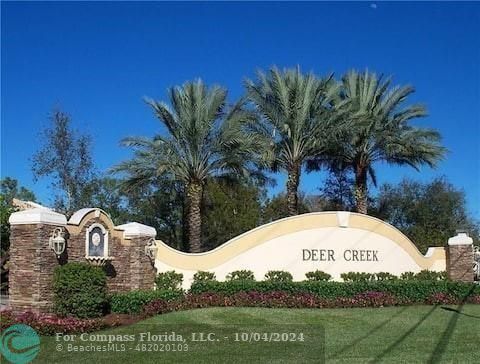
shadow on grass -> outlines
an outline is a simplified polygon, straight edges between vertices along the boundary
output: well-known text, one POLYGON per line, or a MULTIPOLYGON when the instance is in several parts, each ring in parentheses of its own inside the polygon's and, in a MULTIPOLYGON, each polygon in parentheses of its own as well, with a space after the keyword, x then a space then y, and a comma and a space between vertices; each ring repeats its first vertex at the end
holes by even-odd
POLYGON ((441 307, 441 309, 448 311, 454 312, 461 315, 472 318, 479 319, 480 319, 480 316, 473 315, 467 314, 462 312, 458 309, 453 308, 449 307, 441 307))
POLYGON ((427 362, 430 364, 438 363, 442 357, 444 353, 454 331, 458 320, 461 314, 469 317, 478 318, 480 317, 475 316, 462 313, 463 306, 465 305, 467 298, 473 293, 474 287, 470 291, 462 300, 456 309, 446 307, 442 307, 442 309, 453 312, 455 313, 449 321, 447 326, 437 344, 433 351, 431 356, 427 362))
POLYGON ((362 336, 356 339, 351 343, 347 345, 346 345, 336 352, 335 352, 331 358, 333 359, 337 358, 346 351, 347 351, 352 348, 360 342, 367 338, 373 334, 377 331, 381 329, 397 317, 401 315, 408 307, 409 306, 406 306, 386 320, 370 330, 369 332, 362 336))
POLYGON ((376 363, 379 362, 397 346, 400 344, 422 324, 435 310, 438 306, 433 306, 422 319, 421 319, 406 332, 398 339, 388 347, 381 353, 375 358, 372 361, 372 363, 376 363))
MULTIPOLYGON (((427 363, 432 364, 439 362, 444 354, 447 346, 455 329, 458 320, 461 314, 462 315, 475 318, 480 318, 476 316, 465 314, 462 311, 467 299, 473 292, 474 288, 472 287, 471 291, 464 297, 456 309, 446 307, 442 307, 443 310, 450 311, 455 313, 450 319, 441 337, 433 350, 431 355, 427 363)), ((380 361, 388 354, 396 348, 399 345, 419 327, 435 310, 438 306, 436 305, 420 320, 398 339, 375 358, 371 363, 376 363, 380 361)))

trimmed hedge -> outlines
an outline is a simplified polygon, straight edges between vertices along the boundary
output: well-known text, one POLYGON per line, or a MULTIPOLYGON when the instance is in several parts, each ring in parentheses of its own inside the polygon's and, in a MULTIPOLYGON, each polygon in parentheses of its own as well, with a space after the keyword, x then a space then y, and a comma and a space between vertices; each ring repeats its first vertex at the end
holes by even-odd
POLYGON ((376 275, 371 273, 357 272, 350 272, 346 273, 342 273, 340 276, 343 280, 345 282, 356 282, 371 281, 375 281, 376 279, 376 275))
POLYGON ((293 277, 290 272, 282 271, 278 271, 270 270, 272 271, 268 271, 265 275, 265 281, 278 282, 291 282, 293 281, 293 277))
POLYGON ((193 279, 194 282, 215 281, 216 279, 215 273, 206 271, 199 271, 194 274, 193 279))
POLYGON ((53 277, 54 305, 54 312, 61 317, 72 316, 79 318, 92 318, 102 316, 107 308, 107 297, 106 274, 101 268, 86 263, 72 262, 55 268, 53 277))
POLYGON ((181 286, 183 281, 183 273, 178 273, 172 270, 173 271, 162 272, 157 275, 155 279, 155 283, 158 290, 181 290, 181 286))
POLYGON ((226 276, 226 281, 255 281, 254 273, 250 270, 235 270, 237 271, 233 271, 226 276))
POLYGON ((144 305, 148 304, 153 301, 160 300, 168 301, 183 297, 184 293, 180 290, 158 290, 144 291, 139 290, 123 293, 115 293, 110 296, 110 311, 114 313, 137 314, 141 312, 144 305))
POLYGON ((437 272, 435 271, 423 270, 417 273, 411 272, 405 272, 399 277, 387 272, 370 273, 358 272, 351 272, 343 273, 340 275, 344 282, 374 281, 395 280, 399 279, 404 280, 410 280, 433 281, 442 281, 447 279, 447 275, 445 271, 437 272))
POLYGON ((305 275, 308 281, 328 281, 332 279, 332 276, 329 274, 325 272, 318 270, 315 271, 307 272, 305 275))
POLYGON ((295 282, 276 282, 264 281, 258 282, 247 280, 237 280, 239 281, 215 282, 196 282, 191 285, 190 293, 194 294, 210 292, 228 295, 233 295, 240 292, 256 291, 261 292, 281 291, 293 294, 300 293, 309 293, 321 298, 328 299, 335 299, 341 297, 352 297, 362 293, 371 291, 388 293, 396 297, 401 300, 412 302, 423 302, 428 298, 434 294, 443 293, 460 300, 476 295, 480 295, 480 286, 473 283, 467 283, 447 281, 397 280, 369 281, 345 282, 311 281, 295 282))

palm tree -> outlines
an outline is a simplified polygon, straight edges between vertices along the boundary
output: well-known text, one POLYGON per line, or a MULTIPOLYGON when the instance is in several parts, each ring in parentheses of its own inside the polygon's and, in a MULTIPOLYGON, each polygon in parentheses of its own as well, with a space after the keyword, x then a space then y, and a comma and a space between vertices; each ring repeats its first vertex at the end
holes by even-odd
POLYGON ((416 127, 409 124, 412 119, 427 116, 425 107, 420 104, 405 106, 405 100, 415 91, 412 86, 399 86, 391 87, 391 78, 384 80, 382 76, 377 77, 375 73, 350 71, 342 79, 343 117, 348 119, 349 127, 344 135, 342 143, 337 143, 329 152, 331 157, 328 162, 338 168, 342 168, 353 172, 355 180, 354 192, 357 211, 366 215, 368 194, 367 187, 367 180, 368 176, 376 186, 376 177, 374 169, 375 162, 384 161, 390 164, 403 165, 408 165, 418 170, 421 165, 427 165, 433 168, 443 157, 446 150, 440 143, 440 134, 432 129, 416 127))
POLYGON ((287 204, 289 216, 298 214, 298 189, 303 165, 309 158, 320 155, 323 150, 328 128, 332 124, 330 118, 333 99, 338 95, 338 85, 331 76, 323 80, 319 79, 312 74, 302 74, 299 68, 280 70, 274 66, 268 73, 258 72, 256 81, 246 80, 247 97, 255 106, 261 117, 252 127, 254 133, 264 139, 270 147, 264 157, 274 172, 281 170, 286 171, 288 176, 286 185, 287 193, 287 204))
POLYGON ((180 87, 174 87, 169 90, 169 101, 171 106, 164 103, 147 99, 147 103, 151 106, 156 116, 168 130, 168 136, 158 135, 153 138, 130 137, 123 140, 123 144, 134 148, 135 152, 133 159, 123 162, 114 168, 115 172, 123 171, 128 173, 128 184, 133 187, 161 176, 183 183, 186 199, 188 240, 191 252, 202 252, 201 233, 201 203, 204 186, 208 177, 220 177, 229 175, 242 176, 248 175, 251 167, 249 162, 252 151, 257 149, 254 138, 246 138, 242 131, 242 125, 256 116, 243 108, 243 103, 239 102, 230 108, 226 107, 227 90, 217 86, 209 88, 200 80, 193 82, 188 82, 180 87))

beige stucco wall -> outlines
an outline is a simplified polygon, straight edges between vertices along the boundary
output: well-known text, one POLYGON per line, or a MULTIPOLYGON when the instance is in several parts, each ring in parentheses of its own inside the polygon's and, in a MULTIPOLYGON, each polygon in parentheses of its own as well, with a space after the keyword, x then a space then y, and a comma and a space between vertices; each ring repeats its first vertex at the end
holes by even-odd
POLYGON ((446 256, 444 247, 430 248, 424 257, 409 239, 394 227, 373 217, 354 213, 336 212, 321 212, 301 215, 280 220, 257 228, 239 236, 211 251, 199 254, 182 253, 171 248, 161 241, 157 241, 158 248, 155 265, 159 272, 173 270, 184 274, 184 288, 189 288, 194 273, 199 270, 206 270, 214 272, 219 280, 223 280, 229 272, 241 269, 249 269, 255 273, 256 279, 261 280, 268 270, 288 270, 296 280, 304 280, 306 271, 321 270, 332 275, 338 281, 341 273, 353 271, 362 272, 388 272, 398 275, 406 271, 417 272, 424 269, 441 271, 446 269, 446 256), (356 253, 360 260, 352 261, 356 253), (316 260, 307 259, 316 254, 316 260))

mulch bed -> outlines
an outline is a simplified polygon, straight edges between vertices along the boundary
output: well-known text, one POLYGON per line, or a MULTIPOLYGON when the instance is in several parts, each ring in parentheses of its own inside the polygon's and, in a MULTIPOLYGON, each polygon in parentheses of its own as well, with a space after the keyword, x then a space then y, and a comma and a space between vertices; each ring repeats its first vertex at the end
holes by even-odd
POLYGON ((122 314, 115 313, 111 313, 103 317, 102 319, 105 323, 107 327, 121 326, 130 325, 138 322, 145 318, 140 315, 122 314))

